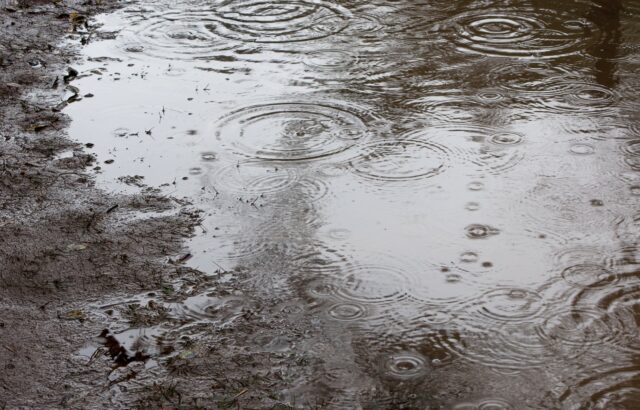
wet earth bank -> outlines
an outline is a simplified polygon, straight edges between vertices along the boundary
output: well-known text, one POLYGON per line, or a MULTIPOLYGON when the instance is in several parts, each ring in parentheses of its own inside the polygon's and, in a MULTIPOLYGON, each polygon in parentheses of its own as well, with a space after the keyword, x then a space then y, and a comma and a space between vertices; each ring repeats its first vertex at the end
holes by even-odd
POLYGON ((134 408, 537 409, 631 409, 640 407, 639 321, 640 147, 638 76, 640 69, 640 5, 632 1, 352 1, 308 0, 140 1, 94 17, 68 6, 8 6, 2 36, 15 35, 15 26, 31 36, 3 48, 4 92, 17 97, 3 108, 3 200, 0 251, 4 262, 0 356, 7 371, 0 381, 6 407, 134 408), (64 34, 61 44, 45 34, 54 29, 64 34), (62 139, 69 118, 69 134, 74 143, 62 139))
POLYGON ((95 187, 94 178, 85 172, 96 160, 81 144, 67 140, 68 117, 60 112, 60 102, 71 98, 73 87, 68 84, 77 74, 72 67, 81 44, 94 35, 92 24, 85 24, 91 14, 112 9, 114 5, 72 1, 56 4, 46 1, 0 2, 0 280, 0 408, 109 408, 105 399, 109 386, 114 383, 111 357, 98 355, 94 364, 77 355, 80 348, 96 338, 110 324, 95 316, 86 306, 117 294, 125 294, 158 289, 179 277, 204 282, 202 274, 167 262, 184 254, 182 240, 191 234, 200 214, 184 201, 177 201, 155 189, 146 189, 130 195, 111 195, 95 187), (64 37, 69 44, 59 44, 64 37))

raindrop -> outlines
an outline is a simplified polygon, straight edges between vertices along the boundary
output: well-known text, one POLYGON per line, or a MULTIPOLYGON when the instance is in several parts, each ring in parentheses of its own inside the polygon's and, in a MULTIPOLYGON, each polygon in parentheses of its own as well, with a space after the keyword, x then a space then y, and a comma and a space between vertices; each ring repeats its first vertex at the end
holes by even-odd
POLYGON ((146 49, 142 46, 138 45, 139 46, 133 45, 129 46, 128 45, 125 49, 126 52, 133 53, 141 53, 146 49))
POLYGON ((344 321, 349 321, 358 319, 362 317, 366 314, 365 308, 361 305, 353 303, 341 303, 332 306, 328 312, 331 317, 337 320, 344 321))
POLYGON ((201 155, 201 159, 208 162, 215 161, 217 157, 215 153, 211 152, 203 152, 201 155))
POLYGON ((480 204, 476 202, 469 202, 465 205, 465 209, 469 211, 476 211, 480 209, 480 204))
POLYGON ((515 409, 508 401, 497 398, 492 398, 490 399, 486 399, 479 401, 478 406, 479 410, 510 410, 515 409))
POLYGON ((463 252, 465 253, 461 254, 460 259, 462 262, 469 263, 473 263, 478 261, 478 256, 476 253, 472 252, 463 252))
POLYGON ((592 146, 587 144, 575 144, 570 147, 570 152, 577 155, 589 155, 594 153, 596 149, 592 146))
POLYGON ((485 92, 477 93, 476 98, 480 101, 486 103, 492 103, 504 100, 505 96, 499 91, 483 91, 485 92))
POLYGON ((350 237, 351 233, 352 232, 347 229, 342 229, 339 228, 335 229, 331 229, 327 234, 328 237, 335 240, 341 240, 339 241, 345 240, 350 237))
POLYGON ((500 145, 513 145, 520 144, 523 140, 523 136, 519 134, 511 133, 502 133, 500 134, 496 134, 490 137, 490 141, 495 144, 500 145))
POLYGON ((459 274, 454 273, 450 273, 446 275, 446 282, 451 283, 457 283, 461 281, 462 280, 462 276, 459 274))
POLYGON ((499 230, 490 226, 481 224, 473 224, 466 227, 465 229, 467 233, 467 237, 471 239, 481 239, 498 234, 499 230))
POLYGON ((403 353, 394 354, 384 360, 384 369, 385 373, 395 378, 408 379, 418 377, 425 374, 427 370, 425 359, 423 357, 413 353, 407 352, 403 353))
POLYGON ((484 189, 484 185, 482 182, 478 181, 471 181, 467 186, 469 190, 475 191, 479 191, 484 189))

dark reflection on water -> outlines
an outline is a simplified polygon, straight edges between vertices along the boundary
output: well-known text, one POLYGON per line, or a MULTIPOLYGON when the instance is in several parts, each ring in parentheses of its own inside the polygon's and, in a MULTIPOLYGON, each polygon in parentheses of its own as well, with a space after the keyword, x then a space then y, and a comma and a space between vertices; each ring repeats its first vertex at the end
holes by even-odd
POLYGON ((589 53, 596 58, 595 66, 596 80, 599 84, 608 87, 615 87, 618 82, 616 74, 616 64, 615 60, 618 56, 621 37, 620 16, 622 12, 622 0, 612 0, 610 1, 599 1, 594 3, 589 12, 588 18, 595 22, 601 32, 601 39, 592 48, 589 53))
MULTIPOLYGON (((103 18, 106 28, 122 29, 116 40, 94 43, 86 51, 90 57, 119 57, 123 62, 88 63, 79 86, 97 97, 70 107, 75 137, 96 143, 97 154, 118 159, 98 176, 101 181, 123 190, 113 181, 124 175, 144 175, 151 185, 168 184, 167 193, 187 195, 211 212, 203 224, 209 232, 191 241, 194 266, 206 270, 242 265, 254 273, 253 285, 272 297, 297 299, 318 321, 318 331, 334 342, 317 350, 324 361, 316 382, 324 387, 305 395, 329 401, 336 408, 583 408, 638 408, 640 404, 640 259, 638 197, 640 190, 640 127, 637 122, 640 59, 640 6, 631 0, 378 2, 294 0, 270 2, 244 0, 219 2, 150 2, 103 18), (136 131, 153 128, 153 140, 136 131)), ((248 301, 238 297, 223 301, 200 294, 174 310, 185 321, 213 320, 210 312, 232 319, 248 301)))

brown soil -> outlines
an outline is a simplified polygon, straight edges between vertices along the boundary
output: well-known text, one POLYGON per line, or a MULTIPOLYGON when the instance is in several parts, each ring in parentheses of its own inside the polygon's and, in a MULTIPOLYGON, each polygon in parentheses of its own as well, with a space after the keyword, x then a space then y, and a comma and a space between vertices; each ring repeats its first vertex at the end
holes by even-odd
POLYGON ((199 217, 185 202, 162 196, 150 188, 135 196, 113 197, 99 190, 85 170, 95 162, 81 147, 66 138, 67 117, 55 108, 65 96, 65 78, 78 48, 58 46, 65 35, 78 44, 87 40, 91 27, 82 27, 72 34, 73 23, 83 26, 86 17, 114 6, 96 1, 68 1, 57 3, 40 1, 0 2, 0 159, 0 408, 63 408, 110 407, 102 401, 112 367, 107 354, 90 367, 73 356, 89 340, 99 335, 105 324, 93 319, 84 305, 111 295, 158 289, 178 275, 185 276, 180 267, 167 262, 183 253, 182 240, 190 235, 199 217), (144 218, 139 214, 151 211, 161 214, 144 218), (59 153, 70 151, 71 155, 60 158, 59 153))

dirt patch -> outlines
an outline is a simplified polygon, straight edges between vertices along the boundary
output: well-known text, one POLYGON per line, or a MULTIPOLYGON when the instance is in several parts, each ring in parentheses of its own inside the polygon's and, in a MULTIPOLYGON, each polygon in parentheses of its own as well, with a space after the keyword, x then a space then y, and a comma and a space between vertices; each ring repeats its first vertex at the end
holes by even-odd
POLYGON ((60 111, 59 103, 68 100, 73 71, 68 68, 79 50, 71 45, 87 43, 92 35, 89 16, 113 8, 114 4, 96 1, 54 3, 47 1, 0 2, 0 146, 0 344, 0 408, 64 408, 70 397, 84 396, 80 407, 99 406, 102 390, 87 390, 87 386, 102 383, 111 371, 108 354, 93 368, 74 359, 74 355, 87 341, 100 335, 104 324, 96 321, 85 307, 87 303, 112 295, 158 289, 180 274, 180 267, 168 262, 184 253, 181 242, 191 234, 199 219, 198 213, 183 202, 162 196, 153 189, 142 190, 138 195, 115 197, 106 194, 94 186, 93 178, 85 171, 95 159, 82 151, 83 147, 68 140, 65 131, 69 119, 60 111), (59 42, 66 37, 69 44, 61 47, 59 42))

